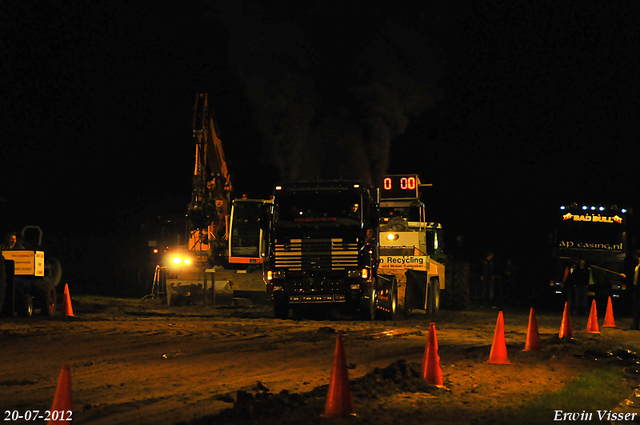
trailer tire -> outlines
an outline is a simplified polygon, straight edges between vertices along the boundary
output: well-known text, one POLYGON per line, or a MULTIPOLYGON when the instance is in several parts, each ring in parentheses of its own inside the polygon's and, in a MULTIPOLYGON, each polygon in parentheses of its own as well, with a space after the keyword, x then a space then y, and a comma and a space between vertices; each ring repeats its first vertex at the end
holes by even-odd
POLYGON ((289 313, 289 299, 287 295, 282 294, 278 294, 273 296, 274 304, 274 315, 275 317, 283 320, 288 319, 289 313))

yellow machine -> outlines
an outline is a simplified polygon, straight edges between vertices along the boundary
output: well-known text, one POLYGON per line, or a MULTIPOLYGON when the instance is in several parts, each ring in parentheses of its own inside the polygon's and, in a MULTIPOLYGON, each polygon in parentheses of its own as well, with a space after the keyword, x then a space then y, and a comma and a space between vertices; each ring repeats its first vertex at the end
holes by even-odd
POLYGON ((195 147, 195 160, 191 201, 188 207, 185 232, 178 236, 176 241, 163 244, 154 251, 163 257, 161 263, 156 268, 152 296, 158 295, 166 290, 168 301, 171 305, 177 298, 202 299, 207 302, 204 294, 213 289, 213 269, 226 266, 230 263, 242 265, 258 264, 262 262, 261 251, 264 239, 259 224, 260 211, 268 205, 269 201, 244 199, 231 202, 232 181, 221 140, 212 111, 209 106, 208 94, 198 93, 195 100, 193 124, 193 135, 195 147))
POLYGON ((380 270, 388 274, 394 274, 398 282, 398 301, 407 313, 413 310, 432 312, 438 311, 440 302, 440 289, 444 289, 445 281, 445 266, 434 258, 442 254, 441 226, 437 223, 426 222, 425 204, 420 201, 418 189, 429 185, 421 185, 418 175, 386 175, 380 188, 380 270))
POLYGON ((200 93, 196 97, 193 124, 193 134, 195 145, 195 161, 192 198, 188 208, 188 216, 190 225, 188 249, 193 251, 208 252, 209 259, 216 264, 223 264, 227 250, 228 232, 230 213, 232 184, 224 153, 223 146, 218 134, 212 112, 209 108, 207 94, 200 93))
POLYGON ((0 288, 4 293, 0 300, 4 300, 0 308, 3 313, 11 315, 31 316, 35 309, 40 309, 42 315, 52 317, 56 315, 57 296, 55 284, 48 278, 46 271, 44 252, 36 250, 23 250, 2 250, 0 259, 5 265, 6 274, 1 278, 6 278, 6 288, 0 284, 0 288))

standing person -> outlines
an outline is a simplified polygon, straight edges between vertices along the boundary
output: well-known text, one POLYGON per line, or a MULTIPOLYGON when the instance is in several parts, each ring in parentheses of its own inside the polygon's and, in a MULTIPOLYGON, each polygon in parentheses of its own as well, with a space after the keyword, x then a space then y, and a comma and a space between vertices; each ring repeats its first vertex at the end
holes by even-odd
POLYGON ((10 232, 6 237, 4 242, 2 246, 2 249, 13 250, 21 250, 25 249, 23 245, 19 242, 18 241, 17 236, 17 232, 10 232))
POLYGON ((632 325, 629 329, 636 330, 640 330, 640 286, 639 288, 640 280, 640 250, 636 250, 634 253, 634 257, 638 262, 635 268, 634 276, 633 281, 633 302, 632 306, 633 314, 633 320, 632 325))
POLYGON ((572 271, 568 278, 568 283, 570 282, 573 287, 574 295, 574 302, 572 308, 572 312, 584 315, 587 309, 587 287, 589 283, 589 269, 586 265, 586 261, 584 259, 580 259, 577 266, 572 271))
POLYGON ((519 289, 517 279, 518 281, 519 267, 513 263, 513 259, 509 257, 506 260, 502 270, 502 283, 504 292, 509 301, 516 301, 519 297, 520 290, 519 289))
POLYGON ((567 303, 568 301, 570 311, 573 312, 575 311, 574 304, 574 285, 572 279, 569 278, 571 274, 577 267, 578 259, 574 258, 572 265, 566 268, 562 281, 565 292, 566 298, 567 303))
POLYGON ((482 293, 483 303, 488 303, 489 306, 493 306, 495 284, 494 255, 495 254, 490 250, 482 261, 482 270, 481 274, 480 279, 482 283, 482 293))

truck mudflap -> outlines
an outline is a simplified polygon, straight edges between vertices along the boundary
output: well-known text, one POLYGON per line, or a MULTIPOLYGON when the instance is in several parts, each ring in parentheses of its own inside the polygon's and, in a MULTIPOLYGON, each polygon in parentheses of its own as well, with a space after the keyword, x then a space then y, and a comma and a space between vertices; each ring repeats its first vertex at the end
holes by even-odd
POLYGON ((382 312, 382 316, 387 319, 391 319, 392 320, 396 318, 396 314, 398 301, 398 287, 397 280, 395 275, 378 275, 377 297, 376 309, 382 312))

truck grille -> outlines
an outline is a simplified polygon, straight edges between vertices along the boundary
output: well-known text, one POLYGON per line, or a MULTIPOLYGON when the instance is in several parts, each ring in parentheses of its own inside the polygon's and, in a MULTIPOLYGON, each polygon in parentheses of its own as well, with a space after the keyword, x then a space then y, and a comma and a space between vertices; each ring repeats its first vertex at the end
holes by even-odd
POLYGON ((332 239, 292 239, 287 243, 275 243, 275 267, 280 268, 287 268, 292 271, 343 270, 347 268, 358 267, 358 247, 357 243, 349 243, 343 242, 341 238, 336 238, 332 239))

